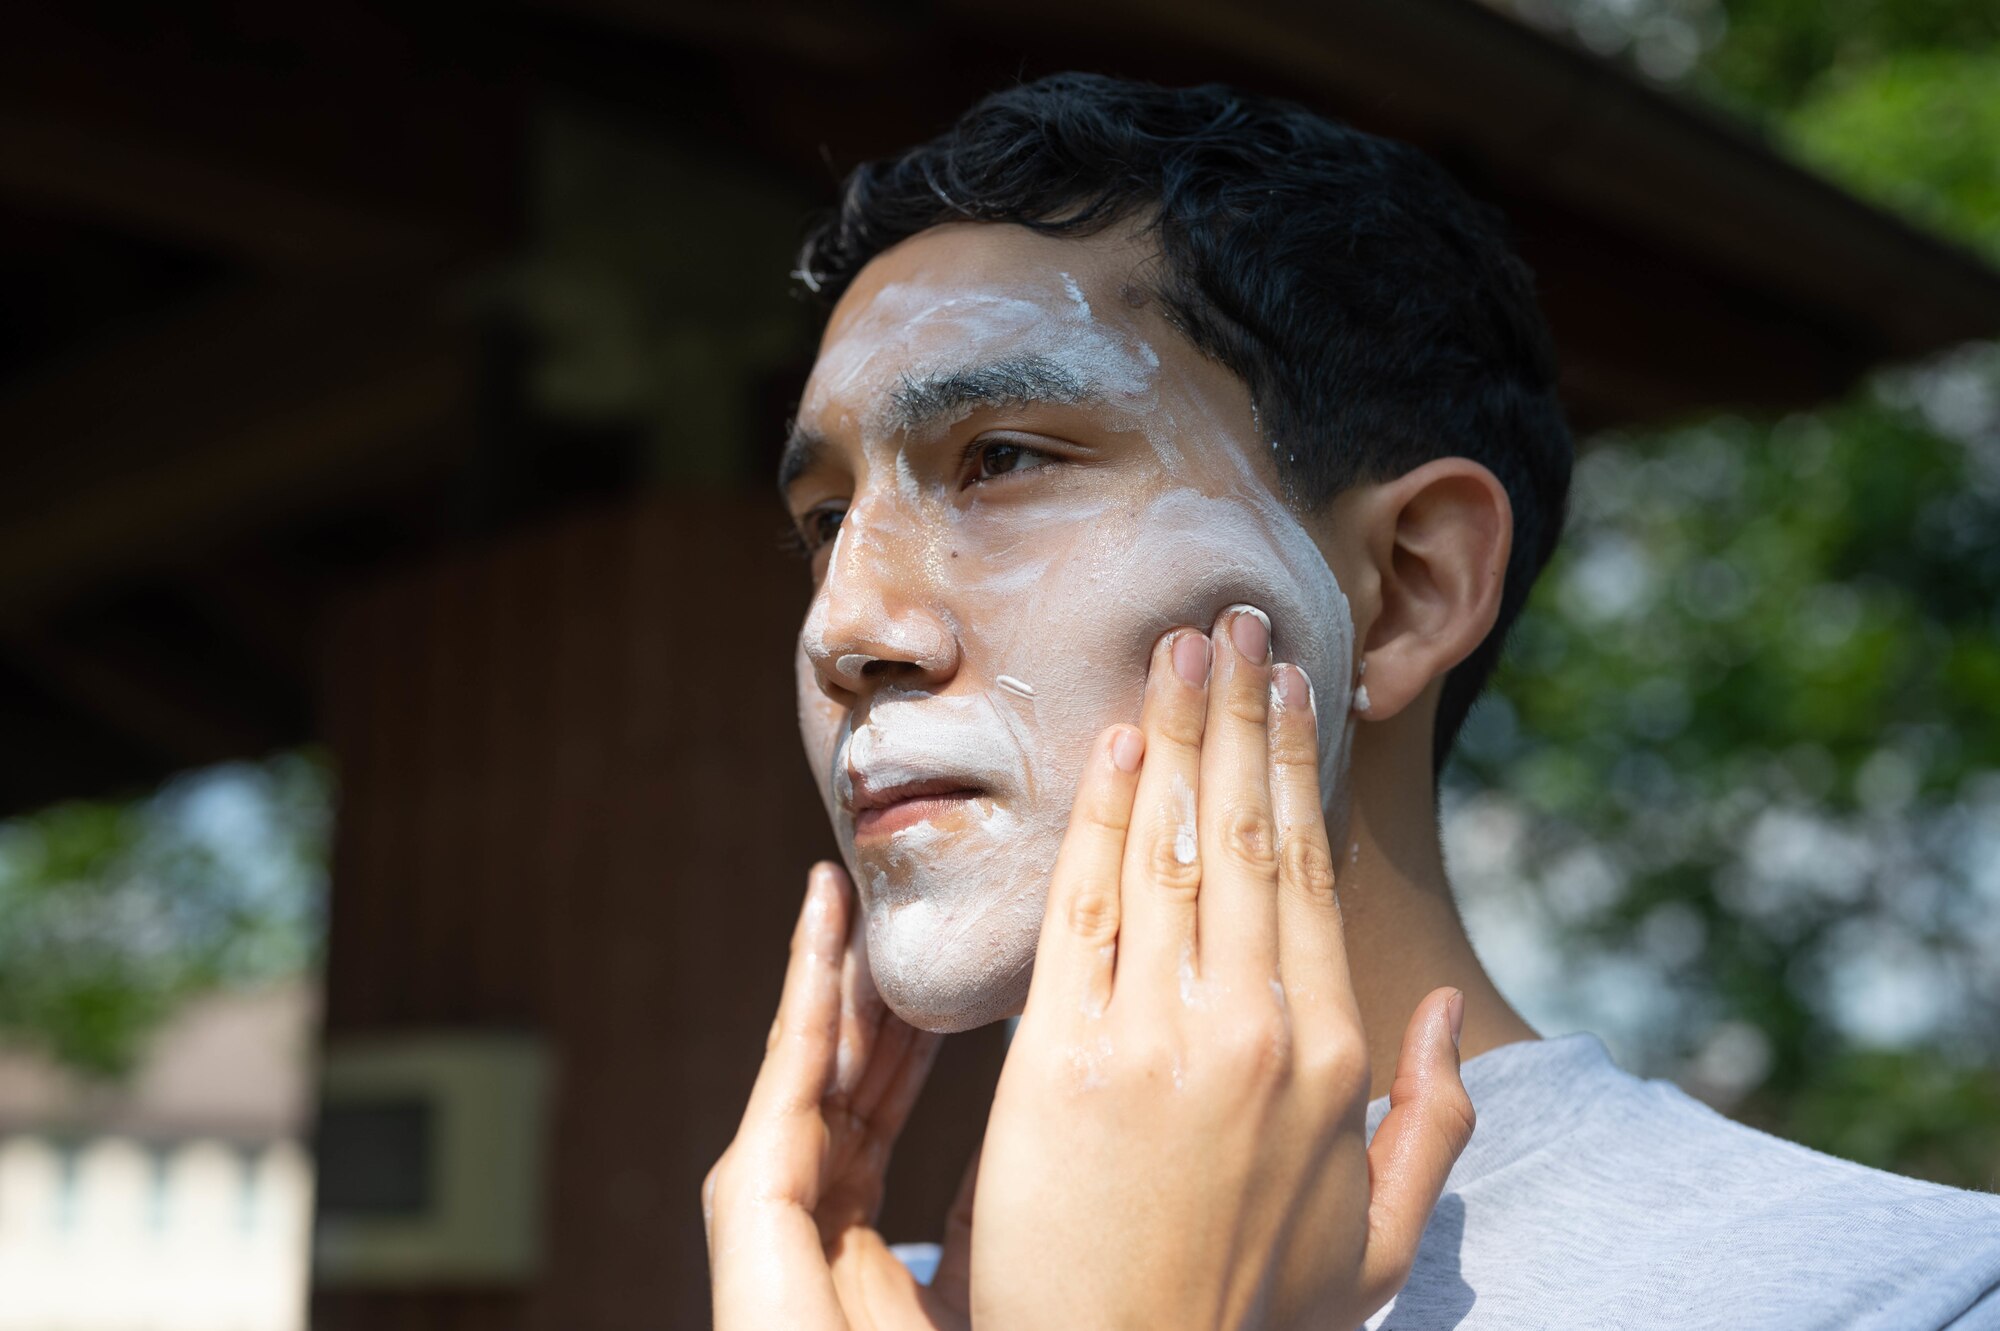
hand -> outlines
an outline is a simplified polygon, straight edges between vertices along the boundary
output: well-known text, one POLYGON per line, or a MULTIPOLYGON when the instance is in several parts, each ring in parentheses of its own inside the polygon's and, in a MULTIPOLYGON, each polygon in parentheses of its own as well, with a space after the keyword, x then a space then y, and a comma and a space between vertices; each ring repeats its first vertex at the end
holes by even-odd
POLYGON ((937 1278, 930 1288, 919 1287, 874 1229, 890 1152, 932 1063, 940 1037, 914 1029, 887 1011, 873 985, 847 875, 834 864, 815 865, 793 939, 783 993, 762 1066, 737 1134, 709 1174, 702 1191, 717 1331, 847 1331, 966 1328, 967 1199, 961 1198, 937 1278))
POLYGON ((1268 666, 1269 629, 1256 614, 1226 612, 1213 637, 1179 630, 1154 651, 1142 727, 1112 727, 1093 748, 1055 869, 1027 1005, 1004 1066, 983 1150, 974 1208, 970 1307, 980 1328, 1358 1326, 1401 1288, 1448 1172, 1473 1131, 1473 1111, 1459 1078, 1456 1039, 1464 999, 1448 987, 1428 994, 1407 1026, 1389 1114, 1370 1147, 1363 1142, 1371 1070, 1349 969, 1317 778, 1318 752, 1308 681, 1295 665, 1268 666))

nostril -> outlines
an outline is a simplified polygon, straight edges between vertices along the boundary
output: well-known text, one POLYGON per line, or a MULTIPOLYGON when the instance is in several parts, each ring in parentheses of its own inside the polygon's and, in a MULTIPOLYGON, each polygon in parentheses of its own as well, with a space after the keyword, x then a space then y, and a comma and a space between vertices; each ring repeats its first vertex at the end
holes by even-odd
POLYGON ((822 672, 813 672, 813 678, 820 693, 829 700, 845 707, 853 706, 856 699, 856 692, 822 672))

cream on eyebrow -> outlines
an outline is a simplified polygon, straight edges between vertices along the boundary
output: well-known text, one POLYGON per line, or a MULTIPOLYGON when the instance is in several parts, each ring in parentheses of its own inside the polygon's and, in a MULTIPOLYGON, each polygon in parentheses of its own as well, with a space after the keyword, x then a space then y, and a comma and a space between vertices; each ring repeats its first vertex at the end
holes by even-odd
POLYGON ((892 431, 914 433, 951 424, 978 407, 1037 404, 1074 405, 1101 397, 1098 386, 1055 358, 1047 356, 1023 356, 937 373, 904 374, 891 394, 883 423, 892 431))

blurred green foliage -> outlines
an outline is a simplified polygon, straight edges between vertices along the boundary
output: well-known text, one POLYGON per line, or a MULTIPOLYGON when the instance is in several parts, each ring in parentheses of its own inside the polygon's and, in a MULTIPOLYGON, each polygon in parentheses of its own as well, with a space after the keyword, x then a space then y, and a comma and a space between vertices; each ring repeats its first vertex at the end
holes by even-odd
MULTIPOLYGON (((1837 1155, 1962 1186, 2000 1188, 2000 520, 2000 347, 1977 345, 1882 374, 1842 403, 1769 421, 1728 416, 1592 440, 1578 467, 1572 527, 1524 618, 1496 691, 1475 716, 1450 785, 1460 827, 1453 860, 1476 918, 1480 892, 1537 917, 1575 967, 1542 977, 1553 1006, 1611 1031, 1627 1060, 1682 1081, 1745 1120, 1837 1155)), ((1985 0, 1741 0, 1716 6, 1664 0, 1616 7, 1634 42, 1678 21, 1706 47, 1682 76, 1688 89, 1748 117, 1785 150, 1875 202, 2000 258, 2000 9, 1985 0)), ((1604 4, 1571 5, 1603 49, 1604 4)), ((1504 986, 1508 959, 1488 948, 1504 986)))
MULTIPOLYGON (((1802 158, 1918 222, 1967 243, 1992 259, 2000 259, 2000 32, 1996 32, 1981 47, 1900 52, 1820 82, 1786 115, 1786 134, 1802 158)), ((1987 5, 1993 27, 2000 31, 2000 5, 1987 5)))
POLYGON ((149 1033, 184 999, 202 991, 299 975, 317 960, 331 792, 325 766, 307 755, 286 755, 261 764, 234 764, 178 778, 148 798, 131 802, 72 802, 0 824, 0 1037, 39 1048, 82 1073, 106 1078, 127 1071, 149 1033))

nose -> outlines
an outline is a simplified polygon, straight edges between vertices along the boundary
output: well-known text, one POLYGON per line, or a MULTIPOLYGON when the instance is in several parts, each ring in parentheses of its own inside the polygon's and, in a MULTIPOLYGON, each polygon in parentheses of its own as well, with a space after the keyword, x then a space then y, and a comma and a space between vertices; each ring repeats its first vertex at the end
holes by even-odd
POLYGON ((836 701, 852 705, 860 694, 892 684, 914 688, 938 686, 949 679, 959 665, 959 645, 926 574, 916 522, 891 503, 872 501, 851 505, 836 536, 826 572, 809 609, 801 639, 820 691, 836 701))

